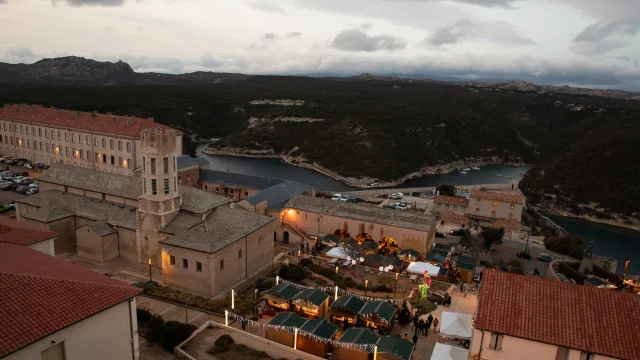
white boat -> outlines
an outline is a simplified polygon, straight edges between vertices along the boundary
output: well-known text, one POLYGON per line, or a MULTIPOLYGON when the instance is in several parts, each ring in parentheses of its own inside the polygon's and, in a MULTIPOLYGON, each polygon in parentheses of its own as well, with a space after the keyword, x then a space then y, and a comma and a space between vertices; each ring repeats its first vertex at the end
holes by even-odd
POLYGON ((464 168, 463 167, 462 171, 468 172, 472 170, 469 168, 464 168))
POLYGON ((469 169, 474 170, 480 170, 480 168, 478 167, 472 167, 469 169))
POLYGON ((468 174, 468 171, 460 171, 459 173, 464 175, 468 174))

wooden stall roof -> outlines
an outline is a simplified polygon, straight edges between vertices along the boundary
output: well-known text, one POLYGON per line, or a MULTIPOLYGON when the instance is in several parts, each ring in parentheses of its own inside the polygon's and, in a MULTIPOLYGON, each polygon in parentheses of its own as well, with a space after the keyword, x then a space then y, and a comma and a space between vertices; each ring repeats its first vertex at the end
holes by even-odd
POLYGON ((331 310, 332 309, 345 310, 354 314, 358 314, 364 305, 364 301, 353 295, 346 295, 340 297, 330 305, 331 310))
POLYGON ((468 271, 472 271, 474 266, 473 264, 463 263, 458 262, 455 267, 459 269, 468 270, 468 271))
POLYGON ((342 336, 339 341, 341 343, 349 343, 361 345, 373 345, 377 343, 379 339, 379 336, 364 328, 348 328, 342 336))
POLYGON ((330 296, 326 293, 317 289, 305 289, 296 294, 293 299, 294 301, 299 299, 302 300, 306 300, 317 306, 321 306, 330 296))
POLYGON ((335 334, 338 330, 338 327, 328 321, 324 319, 318 319, 316 320, 309 320, 299 329, 305 332, 310 333, 316 336, 327 339, 332 339, 335 334))
POLYGON ((399 256, 402 257, 404 257, 408 255, 414 258, 418 258, 420 255, 420 253, 416 250, 408 248, 409 249, 404 249, 399 252, 399 256))
POLYGON ((390 322, 392 321, 397 309, 393 306, 383 301, 373 301, 365 303, 361 309, 358 314, 362 315, 369 314, 375 314, 379 317, 384 319, 390 322))
POLYGON ((451 245, 441 244, 435 243, 437 244, 434 244, 433 250, 437 250, 446 251, 447 253, 451 251, 451 245))
POLYGON ((439 252, 433 252, 425 259, 428 261, 434 261, 442 263, 446 260, 446 256, 444 256, 439 252))
POLYGON ((266 291, 267 294, 276 296, 281 297, 287 300, 291 300, 301 291, 293 285, 282 283, 266 291))
POLYGON ((377 344, 378 349, 378 353, 391 353, 397 356, 401 359, 406 360, 410 360, 414 349, 415 345, 409 341, 403 339, 396 335, 397 336, 388 336, 380 337, 377 344))
POLYGON ((283 312, 276 315, 267 325, 292 327, 300 329, 304 325, 307 320, 292 312, 283 312))

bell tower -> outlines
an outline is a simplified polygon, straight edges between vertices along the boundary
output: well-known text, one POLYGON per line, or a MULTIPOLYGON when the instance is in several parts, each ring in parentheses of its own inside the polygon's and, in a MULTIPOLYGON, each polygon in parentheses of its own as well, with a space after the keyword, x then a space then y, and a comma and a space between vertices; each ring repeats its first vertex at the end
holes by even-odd
POLYGON ((142 193, 139 199, 136 222, 136 229, 138 261, 146 264, 150 259, 153 266, 161 268, 160 248, 157 243, 166 237, 159 231, 167 226, 179 212, 181 204, 181 198, 178 191, 177 182, 177 158, 179 150, 175 131, 158 128, 156 129, 143 129, 141 137, 142 171, 141 177, 142 185, 142 193))

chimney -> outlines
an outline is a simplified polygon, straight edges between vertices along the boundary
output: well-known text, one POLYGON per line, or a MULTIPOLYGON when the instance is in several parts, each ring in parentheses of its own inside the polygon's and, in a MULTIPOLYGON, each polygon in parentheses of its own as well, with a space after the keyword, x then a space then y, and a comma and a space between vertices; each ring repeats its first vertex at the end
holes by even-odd
POLYGON ((128 127, 132 125, 133 123, 133 119, 134 118, 131 117, 127 118, 127 125, 128 127))
POLYGON ((114 124, 116 123, 116 118, 117 120, 116 116, 111 116, 111 123, 114 124))
POLYGON ((148 117, 147 120, 153 122, 154 122, 154 117, 148 117))
POLYGON ((60 109, 56 108, 55 109, 56 116, 57 118, 60 114, 60 109))

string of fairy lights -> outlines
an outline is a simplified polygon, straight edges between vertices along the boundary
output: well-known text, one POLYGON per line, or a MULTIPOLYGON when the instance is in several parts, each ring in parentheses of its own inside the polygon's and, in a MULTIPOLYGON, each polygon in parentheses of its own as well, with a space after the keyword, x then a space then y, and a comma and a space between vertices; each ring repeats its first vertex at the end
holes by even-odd
POLYGON ((258 321, 250 320, 243 316, 234 313, 230 311, 226 311, 226 315, 230 318, 239 321, 246 320, 250 326, 272 329, 280 331, 287 331, 299 335, 303 335, 314 341, 326 344, 328 343, 334 346, 355 350, 362 350, 369 353, 374 352, 375 344, 358 344, 341 342, 318 336, 314 334, 301 330, 296 327, 273 325, 262 323, 258 321))
MULTIPOLYGON (((337 288, 337 292, 339 296, 346 295, 351 295, 359 298, 364 301, 379 301, 390 302, 396 305, 403 301, 402 299, 392 298, 381 298, 365 296, 358 294, 339 288, 337 288)), ((301 290, 310 289, 316 289, 330 294, 336 292, 336 287, 334 286, 317 287, 298 284, 278 277, 278 283, 282 283, 290 285, 295 287, 301 290)))

